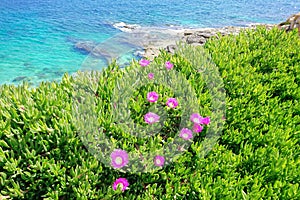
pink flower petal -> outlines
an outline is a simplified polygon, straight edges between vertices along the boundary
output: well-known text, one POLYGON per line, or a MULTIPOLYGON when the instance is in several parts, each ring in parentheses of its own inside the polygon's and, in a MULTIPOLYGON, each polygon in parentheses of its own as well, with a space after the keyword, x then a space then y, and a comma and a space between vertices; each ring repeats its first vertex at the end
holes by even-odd
POLYGON ((150 112, 146 114, 145 113, 144 119, 146 123, 151 124, 158 122, 160 118, 157 114, 150 112))
POLYGON ((172 69, 174 65, 169 61, 168 60, 165 64, 165 66, 168 70, 172 69))
POLYGON ((128 155, 126 151, 120 149, 116 149, 111 153, 110 157, 111 155, 111 162, 112 160, 111 165, 115 168, 121 168, 127 165, 129 160, 128 157, 128 155))
POLYGON ((202 120, 203 117, 201 116, 197 113, 193 113, 190 117, 190 119, 193 123, 200 124, 202 120))
POLYGON ((150 61, 148 60, 143 59, 139 61, 140 66, 144 67, 149 65, 150 63, 150 61))
POLYGON ((148 76, 148 77, 151 81, 154 77, 154 74, 153 73, 149 73, 148 76))
POLYGON ((147 95, 147 100, 150 102, 156 102, 158 99, 159 95, 155 92, 149 92, 147 95))
POLYGON ((124 191, 128 188, 129 184, 127 179, 125 178, 118 178, 113 184, 113 189, 116 190, 117 190, 119 184, 121 186, 121 190, 124 191))
POLYGON ((193 127, 193 131, 196 133, 198 133, 202 132, 203 128, 202 126, 198 124, 194 124, 193 127))
POLYGON ((174 108, 178 106, 178 100, 177 102, 176 98, 169 98, 167 101, 166 105, 171 108, 174 108))
POLYGON ((202 118, 201 123, 202 124, 208 125, 210 122, 210 117, 204 117, 206 118, 202 118))
POLYGON ((166 159, 162 156, 157 155, 154 159, 154 164, 155 166, 159 166, 159 167, 164 165, 165 160, 166 159))
POLYGON ((180 137, 185 140, 188 140, 192 138, 193 136, 192 131, 191 130, 187 128, 183 128, 180 132, 179 138, 180 137))

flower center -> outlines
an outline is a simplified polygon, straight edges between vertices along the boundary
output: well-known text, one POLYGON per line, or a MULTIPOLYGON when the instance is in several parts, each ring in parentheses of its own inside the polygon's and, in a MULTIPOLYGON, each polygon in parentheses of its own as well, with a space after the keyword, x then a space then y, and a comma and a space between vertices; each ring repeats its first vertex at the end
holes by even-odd
POLYGON ((159 164, 157 165, 161 164, 161 160, 160 159, 156 159, 156 164, 159 164))
POLYGON ((118 188, 119 184, 122 191, 124 187, 123 183, 119 183, 118 182, 117 186, 118 188))
POLYGON ((197 118, 196 119, 195 117, 194 122, 198 124, 200 123, 200 120, 197 118))
POLYGON ((188 138, 188 134, 186 133, 184 133, 183 136, 184 138, 188 138))
POLYGON ((123 160, 122 157, 118 156, 118 158, 117 156, 115 160, 116 164, 120 165, 121 163, 122 165, 123 160))
POLYGON ((150 123, 154 122, 154 118, 152 117, 150 117, 149 120, 149 122, 152 122, 150 123))

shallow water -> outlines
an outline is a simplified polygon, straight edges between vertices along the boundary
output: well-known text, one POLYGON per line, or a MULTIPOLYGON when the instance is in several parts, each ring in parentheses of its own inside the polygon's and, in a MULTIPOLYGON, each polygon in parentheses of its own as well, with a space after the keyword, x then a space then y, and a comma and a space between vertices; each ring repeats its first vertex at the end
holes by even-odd
MULTIPOLYGON (((299 12, 300 2, 281 0, 255 0, 251 1, 231 0, 224 1, 218 0, 192 0, 188 1, 178 0, 174 1, 168 0, 154 0, 150 1, 134 0, 129 1, 123 0, 87 0, 83 1, 75 0, 71 1, 47 0, 42 1, 34 0, 0 0, 0 84, 18 84, 26 79, 35 85, 43 81, 60 80, 64 72, 73 73, 86 67, 81 64, 88 60, 87 53, 74 48, 75 43, 81 41, 92 41, 99 45, 102 49, 107 50, 110 57, 118 57, 121 64, 126 65, 133 57, 135 46, 120 42, 123 33, 112 25, 122 22, 129 24, 136 24, 142 27, 191 27, 195 28, 206 27, 220 27, 230 25, 244 26, 251 23, 278 23, 286 19, 290 14, 299 12)), ((110 58, 103 56, 93 61, 98 69, 104 68, 110 58)))

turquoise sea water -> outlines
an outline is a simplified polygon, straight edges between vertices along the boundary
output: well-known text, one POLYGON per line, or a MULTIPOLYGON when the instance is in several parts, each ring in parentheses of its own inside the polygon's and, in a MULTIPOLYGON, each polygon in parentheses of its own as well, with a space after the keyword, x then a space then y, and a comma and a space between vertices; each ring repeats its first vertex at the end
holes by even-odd
MULTIPOLYGON (((123 33, 112 25, 121 22, 128 24, 136 24, 142 27, 169 27, 173 26, 189 28, 210 27, 219 27, 231 25, 244 26, 253 23, 278 23, 286 19, 289 15, 300 11, 300 1, 274 0, 255 0, 251 1, 241 0, 154 0, 150 1, 138 0, 87 0, 83 1, 71 0, 0 0, 0 84, 18 84, 24 80, 37 84, 41 81, 47 81, 60 80, 64 72, 72 73, 80 70, 87 54, 74 48, 74 44, 79 41, 92 41, 98 43, 102 43, 110 49, 119 48, 119 44, 112 38, 123 33)), ((124 55, 118 55, 125 60, 129 60, 133 57, 130 50, 135 47, 128 46, 124 55)), ((103 67, 107 62, 102 59, 103 67)))

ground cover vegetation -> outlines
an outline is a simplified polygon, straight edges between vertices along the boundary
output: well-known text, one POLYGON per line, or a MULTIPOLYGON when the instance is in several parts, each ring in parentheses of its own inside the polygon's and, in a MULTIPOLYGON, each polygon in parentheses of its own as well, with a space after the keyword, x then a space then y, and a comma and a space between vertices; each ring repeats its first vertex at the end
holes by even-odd
MULTIPOLYGON (((242 32, 237 36, 228 36, 210 39, 204 46, 205 50, 211 54, 211 59, 219 71, 226 94, 226 113, 223 117, 224 123, 221 134, 213 148, 204 156, 200 156, 203 138, 214 121, 211 105, 212 101, 207 85, 200 72, 195 70, 192 63, 179 53, 172 55, 163 52, 152 62, 156 66, 160 66, 167 71, 174 70, 184 75, 194 90, 197 101, 200 106, 191 116, 189 123, 195 122, 191 129, 180 129, 179 122, 184 109, 180 106, 184 103, 169 87, 155 84, 149 84, 136 90, 129 100, 128 108, 131 112, 130 117, 143 128, 159 120, 160 111, 155 109, 149 113, 148 108, 153 104, 161 106, 163 111, 167 114, 160 133, 147 139, 136 137, 112 123, 111 95, 117 86, 116 80, 129 74, 133 69, 152 67, 146 60, 134 62, 123 71, 113 62, 102 73, 95 73, 97 84, 92 87, 92 93, 97 103, 90 109, 98 113, 97 121, 101 126, 114 147, 122 149, 114 151, 109 158, 115 159, 110 168, 93 155, 97 149, 88 147, 80 137, 84 121, 92 120, 74 115, 74 97, 81 88, 75 87, 73 83, 87 85, 89 75, 82 73, 75 78, 66 74, 60 83, 44 83, 33 89, 25 83, 20 86, 4 85, 0 87, 0 198, 23 199, 240 199, 300 199, 299 187, 300 175, 300 47, 300 41, 296 32, 286 33, 275 28, 269 31, 262 28, 242 32), (146 152, 150 149, 156 152, 152 168, 146 173, 132 173, 124 168, 125 173, 114 169, 123 167, 130 163, 127 152, 146 152), (156 147, 162 146, 163 141, 172 141, 176 134, 184 141, 194 138, 189 148, 173 162, 169 161, 167 156, 162 156, 156 147), (74 121, 74 116, 82 119, 74 121)), ((148 80, 157 78, 156 74, 148 73, 148 80)), ((192 50, 198 47, 188 47, 192 50)))

